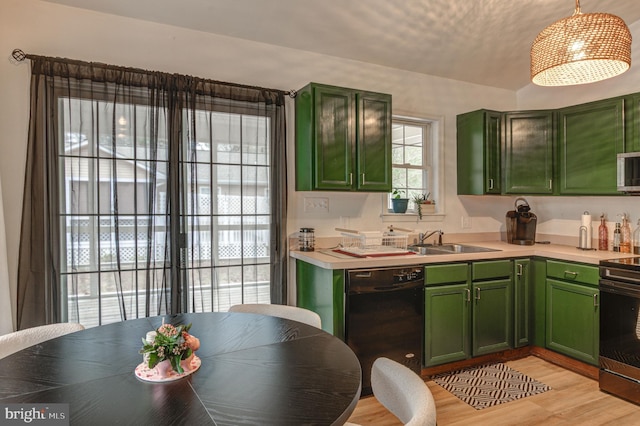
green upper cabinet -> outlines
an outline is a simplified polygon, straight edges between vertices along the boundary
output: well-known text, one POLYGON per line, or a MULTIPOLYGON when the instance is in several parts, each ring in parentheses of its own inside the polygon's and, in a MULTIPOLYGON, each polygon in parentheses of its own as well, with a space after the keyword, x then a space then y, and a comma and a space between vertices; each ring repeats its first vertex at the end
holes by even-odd
POLYGON ((296 98, 296 190, 302 191, 309 190, 391 192, 391 132, 392 120, 390 95, 311 83, 299 91, 296 98))
POLYGON ((504 114, 505 127, 504 148, 503 154, 505 166, 504 177, 504 194, 553 194, 554 163, 553 111, 534 111, 532 112, 516 112, 504 114))
POLYGON ((457 190, 459 195, 470 195, 501 194, 501 173, 502 113, 486 110, 479 110, 457 116, 457 190))
POLYGON ((559 109, 558 114, 559 163, 560 195, 617 195, 617 154, 624 152, 624 100, 620 98, 615 98, 559 109))
POLYGON ((640 93, 635 93, 625 97, 625 152, 640 152, 640 93))

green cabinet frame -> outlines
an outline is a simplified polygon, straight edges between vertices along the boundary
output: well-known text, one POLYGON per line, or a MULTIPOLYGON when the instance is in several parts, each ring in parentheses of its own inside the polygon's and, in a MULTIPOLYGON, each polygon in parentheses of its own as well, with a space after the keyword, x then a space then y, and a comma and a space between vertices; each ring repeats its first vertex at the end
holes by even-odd
POLYGON ((530 345, 532 330, 531 331, 532 318, 532 304, 533 296, 532 292, 531 263, 531 259, 514 259, 514 283, 513 287, 514 299, 514 347, 520 347, 530 345))
POLYGON ((314 83, 310 83, 297 93, 295 105, 296 115, 296 190, 303 191, 314 190, 343 191, 390 192, 392 185, 391 130, 392 124, 391 95, 325 85, 314 83))

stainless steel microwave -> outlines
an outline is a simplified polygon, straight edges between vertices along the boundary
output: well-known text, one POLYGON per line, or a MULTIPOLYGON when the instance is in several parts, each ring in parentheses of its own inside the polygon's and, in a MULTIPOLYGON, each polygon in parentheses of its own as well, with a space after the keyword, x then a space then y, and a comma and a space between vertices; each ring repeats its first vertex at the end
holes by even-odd
POLYGON ((632 152, 630 153, 625 153, 617 154, 617 190, 621 192, 640 194, 640 152, 632 152))

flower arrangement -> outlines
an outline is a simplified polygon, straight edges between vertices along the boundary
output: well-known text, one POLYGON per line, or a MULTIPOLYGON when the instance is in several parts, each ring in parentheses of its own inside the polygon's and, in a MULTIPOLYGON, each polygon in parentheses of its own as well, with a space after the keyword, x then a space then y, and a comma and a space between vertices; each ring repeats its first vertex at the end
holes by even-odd
POLYGON ((188 332, 192 324, 174 326, 170 324, 163 324, 154 332, 150 332, 147 337, 142 339, 143 343, 143 347, 140 351, 148 361, 148 366, 150 370, 163 361, 169 360, 172 370, 181 375, 184 371, 181 361, 189 359, 200 346, 199 339, 189 334, 188 332))

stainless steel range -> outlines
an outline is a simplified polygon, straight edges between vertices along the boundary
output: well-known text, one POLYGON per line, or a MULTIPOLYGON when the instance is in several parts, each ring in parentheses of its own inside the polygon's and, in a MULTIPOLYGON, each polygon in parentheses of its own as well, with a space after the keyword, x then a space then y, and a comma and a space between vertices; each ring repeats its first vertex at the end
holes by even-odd
POLYGON ((601 390, 610 393, 640 405, 640 257, 600 261, 600 315, 599 362, 600 366, 599 385, 601 390))

